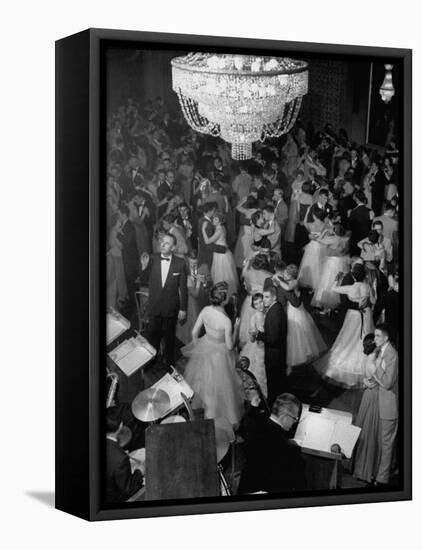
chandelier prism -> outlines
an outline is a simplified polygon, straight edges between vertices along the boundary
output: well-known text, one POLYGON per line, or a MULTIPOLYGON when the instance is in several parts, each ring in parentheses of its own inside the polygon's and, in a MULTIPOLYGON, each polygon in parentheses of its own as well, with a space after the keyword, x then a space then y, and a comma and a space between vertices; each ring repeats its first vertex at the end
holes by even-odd
POLYGON ((171 60, 173 89, 178 96, 181 108, 185 118, 193 130, 220 138, 232 144, 232 157, 237 160, 252 158, 252 143, 270 138, 278 137, 286 133, 292 128, 300 109, 302 98, 308 91, 308 66, 307 62, 284 58, 229 54, 213 54, 196 52, 171 60))

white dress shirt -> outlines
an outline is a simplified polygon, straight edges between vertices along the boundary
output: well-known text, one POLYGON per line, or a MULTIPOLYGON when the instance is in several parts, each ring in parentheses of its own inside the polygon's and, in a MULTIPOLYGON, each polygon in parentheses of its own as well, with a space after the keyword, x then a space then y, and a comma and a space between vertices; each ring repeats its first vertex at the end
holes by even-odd
POLYGON ((161 275, 162 287, 164 287, 166 282, 167 277, 169 272, 172 256, 169 256, 169 261, 163 260, 162 261, 162 256, 160 256, 161 268, 161 275))

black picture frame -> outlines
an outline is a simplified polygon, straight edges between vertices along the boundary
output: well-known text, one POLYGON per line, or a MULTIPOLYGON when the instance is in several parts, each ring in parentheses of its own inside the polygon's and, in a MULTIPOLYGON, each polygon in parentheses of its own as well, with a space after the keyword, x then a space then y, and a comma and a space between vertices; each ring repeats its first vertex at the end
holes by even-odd
POLYGON ((56 508, 88 520, 100 520, 193 514, 407 500, 412 499, 411 331, 412 289, 411 267, 412 231, 411 209, 412 121, 412 50, 404 49, 293 42, 97 29, 89 29, 56 42, 56 508), (277 51, 292 55, 329 56, 337 59, 354 58, 370 58, 382 62, 394 62, 400 68, 402 81, 402 121, 400 150, 402 154, 403 191, 400 208, 402 334, 400 356, 400 382, 404 399, 400 399, 400 417, 402 482, 399 490, 371 491, 347 490, 313 493, 297 497, 260 495, 255 496, 127 504, 107 508, 101 502, 102 404, 102 369, 104 365, 105 318, 104 279, 105 268, 104 239, 105 198, 101 190, 104 179, 102 148, 106 123, 101 115, 104 98, 104 50, 112 45, 124 47, 176 49, 247 50, 253 52, 277 51))

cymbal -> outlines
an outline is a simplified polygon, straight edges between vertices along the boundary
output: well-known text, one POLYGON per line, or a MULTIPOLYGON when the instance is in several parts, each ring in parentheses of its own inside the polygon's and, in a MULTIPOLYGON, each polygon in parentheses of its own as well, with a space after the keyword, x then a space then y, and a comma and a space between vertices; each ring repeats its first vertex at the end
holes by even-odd
POLYGON ((133 401, 131 406, 133 415, 139 420, 145 422, 155 421, 162 417, 164 414, 168 412, 170 405, 170 399, 168 393, 161 389, 149 388, 144 390, 137 395, 133 401))

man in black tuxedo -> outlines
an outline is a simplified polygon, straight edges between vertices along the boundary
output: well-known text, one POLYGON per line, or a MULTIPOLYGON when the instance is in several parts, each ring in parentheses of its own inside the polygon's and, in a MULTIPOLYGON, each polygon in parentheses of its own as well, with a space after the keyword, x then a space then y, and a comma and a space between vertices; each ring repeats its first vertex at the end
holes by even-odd
POLYGON ((324 188, 320 188, 318 195, 318 201, 312 204, 309 208, 305 216, 305 221, 304 219, 305 224, 313 223, 314 219, 314 211, 318 209, 323 210, 324 214, 324 218, 333 218, 333 207, 328 203, 329 195, 329 191, 324 188))
POLYGON ((301 404, 293 394, 283 393, 275 399, 270 417, 265 411, 259 408, 259 399, 253 399, 250 406, 241 423, 241 433, 245 441, 245 452, 246 458, 245 465, 241 473, 238 493, 242 494, 263 491, 270 493, 284 493, 304 490, 306 486, 304 461, 299 447, 289 442, 289 436, 300 415, 301 404))
POLYGON ((205 231, 208 237, 212 236, 215 230, 214 226, 212 224, 212 218, 217 209, 217 204, 214 202, 208 202, 202 207, 203 215, 199 220, 198 225, 198 234, 199 256, 199 265, 207 264, 209 269, 211 268, 213 257, 213 252, 221 253, 225 253, 227 249, 225 246, 214 244, 206 244, 203 237, 202 228, 205 221, 206 223, 205 231))
POLYGON ((107 409, 106 426, 106 498, 108 503, 116 503, 125 501, 143 487, 143 476, 140 470, 136 469, 132 474, 129 458, 125 451, 120 446, 118 440, 118 436, 123 426, 118 407, 111 407, 107 409))
POLYGON ((263 293, 263 299, 266 310, 264 325, 264 331, 257 334, 257 340, 264 342, 264 359, 268 390, 268 404, 271 406, 277 396, 285 390, 286 386, 286 356, 287 334, 287 315, 282 305, 277 300, 277 292, 275 286, 269 286, 263 293))
POLYGON ((367 237, 372 224, 371 217, 371 210, 366 206, 367 200, 365 194, 361 191, 357 191, 354 196, 356 207, 350 212, 348 224, 351 232, 350 243, 350 254, 353 256, 359 256, 361 251, 357 245, 361 240, 367 237))
POLYGON ((122 259, 125 275, 128 293, 129 303, 134 305, 135 301, 136 281, 139 274, 139 258, 136 237, 135 227, 129 219, 129 210, 126 205, 122 205, 119 210, 119 213, 121 224, 117 237, 122 244, 122 259))
POLYGON ((176 244, 176 238, 172 234, 167 234, 160 241, 160 254, 153 255, 150 260, 149 294, 148 309, 149 326, 147 332, 147 339, 159 352, 161 339, 164 339, 164 357, 169 365, 173 364, 176 326, 177 321, 183 322, 186 318, 187 304, 187 272, 184 260, 174 255, 176 244))

